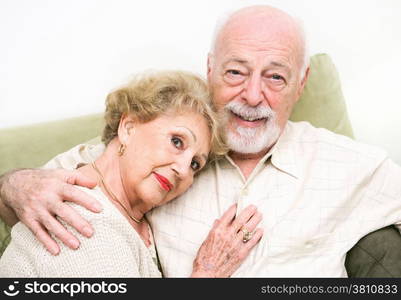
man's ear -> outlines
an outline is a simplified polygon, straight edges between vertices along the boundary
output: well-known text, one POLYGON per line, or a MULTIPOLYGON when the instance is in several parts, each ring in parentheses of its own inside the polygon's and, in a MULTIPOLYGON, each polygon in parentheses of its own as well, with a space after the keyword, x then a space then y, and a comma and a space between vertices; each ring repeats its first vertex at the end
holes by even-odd
POLYGON ((310 67, 308 66, 304 74, 297 92, 297 102, 300 97, 303 91, 309 76, 310 67))
POLYGON ((118 129, 118 139, 121 144, 125 145, 129 142, 129 137, 134 131, 135 126, 136 122, 132 116, 125 114, 124 113, 121 117, 118 129))

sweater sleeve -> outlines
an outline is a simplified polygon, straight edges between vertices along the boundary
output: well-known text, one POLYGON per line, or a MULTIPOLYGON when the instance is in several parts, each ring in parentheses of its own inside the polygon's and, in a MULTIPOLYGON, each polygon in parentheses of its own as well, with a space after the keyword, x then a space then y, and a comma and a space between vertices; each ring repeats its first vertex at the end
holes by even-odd
MULTIPOLYGON (((13 229, 11 242, 0 261, 0 277, 140 277, 140 272, 139 270, 141 262, 137 243, 127 240, 127 236, 112 224, 108 224, 106 218, 99 218, 91 222, 96 231, 91 239, 79 236, 81 243, 79 250, 72 250, 62 244, 58 240, 61 250, 58 256, 53 256, 47 252, 25 225, 18 223, 13 229)), ((68 230, 72 231, 77 236, 78 234, 69 226, 68 230)))

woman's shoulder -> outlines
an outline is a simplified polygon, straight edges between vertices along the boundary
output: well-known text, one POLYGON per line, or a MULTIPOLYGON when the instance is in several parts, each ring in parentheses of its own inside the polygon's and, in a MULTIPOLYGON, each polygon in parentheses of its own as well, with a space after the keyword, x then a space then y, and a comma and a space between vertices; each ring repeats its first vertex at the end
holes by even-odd
POLYGON ((97 213, 93 212, 82 206, 78 204, 71 202, 65 202, 80 214, 84 218, 88 221, 91 222, 91 221, 95 222, 105 218, 112 220, 114 219, 121 220, 122 216, 119 212, 98 186, 92 189, 87 188, 79 186, 74 187, 94 198, 101 206, 101 211, 97 213))
MULTIPOLYGON (((86 193, 98 201, 102 208, 101 212, 95 213, 78 204, 70 202, 65 202, 70 206, 84 219, 91 224, 98 236, 101 235, 109 235, 111 231, 117 232, 113 235, 117 235, 124 239, 133 239, 133 236, 137 236, 133 232, 134 230, 126 219, 117 208, 98 186, 92 189, 90 189, 83 187, 75 186, 80 190, 86 193)), ((68 224, 60 219, 58 220, 74 234, 80 234, 68 224)))
MULTIPOLYGON (((109 234, 113 230, 118 234, 122 236, 129 235, 132 233, 128 223, 110 201, 103 193, 99 187, 96 187, 92 189, 76 186, 80 191, 84 192, 98 201, 102 208, 101 212, 97 213, 93 212, 78 204, 66 201, 65 203, 72 208, 85 220, 93 227, 97 237, 102 237, 109 234)), ((19 222, 13 226, 11 233, 11 239, 15 242, 22 241, 26 245, 27 241, 38 246, 41 245, 33 234, 24 223, 19 222)), ((73 227, 57 216, 58 221, 70 232, 80 240, 86 240, 87 238, 82 235, 73 227)), ((62 245, 61 241, 56 238, 53 234, 52 237, 61 245, 62 245)))
POLYGON ((80 242, 79 250, 72 250, 66 246, 56 237, 52 236, 57 242, 61 250, 58 256, 53 256, 48 253, 32 232, 23 223, 17 223, 12 229, 11 242, 0 262, 0 266, 5 270, 0 270, 0 275, 15 277, 37 277, 46 276, 67 277, 73 274, 93 276, 97 274, 129 274, 135 276, 128 271, 120 273, 114 269, 114 264, 119 263, 115 260, 126 262, 121 257, 125 257, 130 261, 139 261, 138 247, 139 243, 132 231, 129 224, 99 188, 89 189, 79 187, 79 189, 98 200, 104 209, 99 213, 94 213, 76 204, 68 202, 79 214, 91 224, 94 230, 94 234, 91 238, 87 238, 77 232, 74 228, 63 221, 59 220, 80 242), (102 271, 96 268, 102 264, 102 271))
MULTIPOLYGON (((95 230, 104 227, 98 225, 107 224, 107 228, 116 227, 120 230, 125 228, 123 228, 126 222, 124 218, 105 195, 103 193, 99 187, 96 187, 92 189, 87 188, 78 186, 75 186, 76 188, 92 197, 99 202, 102 208, 100 212, 96 213, 91 211, 84 207, 78 204, 72 202, 66 201, 65 203, 75 210, 79 215, 93 226, 95 230)), ((13 226, 11 233, 13 238, 19 237, 19 238, 33 235, 32 233, 23 223, 19 222, 13 226)), ((80 234, 69 224, 68 224, 59 217, 57 217, 59 222, 76 236, 79 238, 80 234)))

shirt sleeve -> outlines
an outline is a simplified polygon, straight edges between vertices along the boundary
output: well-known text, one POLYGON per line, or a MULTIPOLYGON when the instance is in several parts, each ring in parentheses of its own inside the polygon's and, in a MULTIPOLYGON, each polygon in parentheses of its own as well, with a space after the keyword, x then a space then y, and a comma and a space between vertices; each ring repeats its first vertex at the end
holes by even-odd
POLYGON ((82 163, 85 164, 90 163, 97 159, 105 150, 105 146, 102 144, 95 145, 87 144, 80 144, 65 152, 58 155, 48 162, 41 168, 46 169, 64 168, 62 169, 72 170, 76 169, 78 165, 82 163))
POLYGON ((401 167, 388 158, 381 163, 367 180, 362 198, 363 200, 356 209, 361 212, 359 214, 362 218, 360 223, 361 229, 367 229, 366 233, 394 224, 400 231, 401 227, 401 167))

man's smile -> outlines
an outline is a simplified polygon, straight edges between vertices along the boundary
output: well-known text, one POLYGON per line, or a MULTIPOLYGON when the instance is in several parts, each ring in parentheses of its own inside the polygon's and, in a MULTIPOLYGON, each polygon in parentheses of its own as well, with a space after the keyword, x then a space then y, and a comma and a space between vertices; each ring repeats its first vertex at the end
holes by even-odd
POLYGON ((236 123, 242 127, 253 127, 251 128, 259 127, 266 123, 268 119, 269 118, 259 118, 243 116, 235 113, 231 111, 231 114, 236 123))

